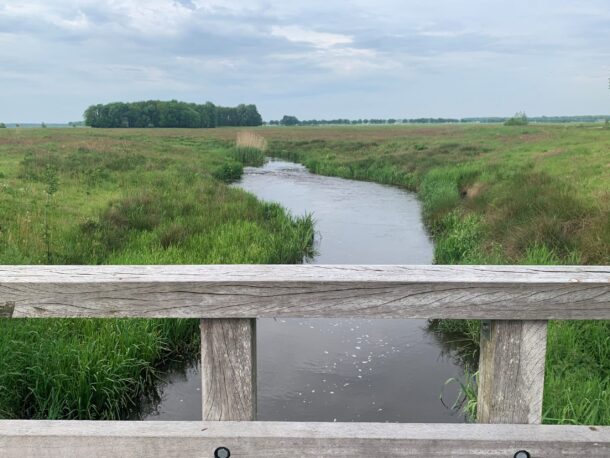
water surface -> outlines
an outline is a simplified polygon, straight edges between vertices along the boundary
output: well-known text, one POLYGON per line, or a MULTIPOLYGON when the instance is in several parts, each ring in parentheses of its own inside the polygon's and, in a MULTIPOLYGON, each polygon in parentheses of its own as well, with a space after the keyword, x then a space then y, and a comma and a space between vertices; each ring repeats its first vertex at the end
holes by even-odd
MULTIPOLYGON (((457 384, 443 385, 449 379, 463 374, 449 342, 430 332, 425 320, 357 319, 261 319, 257 321, 258 393, 258 420, 328 421, 457 422, 464 421, 464 417, 447 408, 440 400, 441 392, 449 405, 457 396, 457 384)), ((309 262, 320 264, 432 264, 433 246, 422 225, 420 205, 414 194, 389 186, 310 174, 302 165, 281 161, 271 161, 261 168, 246 168, 244 178, 236 185, 265 200, 279 203, 296 215, 312 213, 316 223, 316 257, 309 262)), ((163 388, 162 400, 145 419, 151 420, 201 420, 199 368, 195 365, 181 372, 170 374, 163 388)))

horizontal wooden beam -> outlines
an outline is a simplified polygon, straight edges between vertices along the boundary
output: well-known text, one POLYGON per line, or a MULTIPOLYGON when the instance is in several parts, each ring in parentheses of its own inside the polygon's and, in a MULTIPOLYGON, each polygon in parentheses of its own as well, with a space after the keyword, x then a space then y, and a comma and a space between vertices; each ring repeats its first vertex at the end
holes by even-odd
POLYGON ((117 422, 83 421, 0 421, 0 456, 9 458, 102 457, 161 457, 165 458, 214 457, 214 451, 221 447, 227 448, 233 457, 325 457, 407 457, 411 456, 494 457, 512 457, 522 449, 535 458, 560 456, 605 457, 610 456, 610 427, 529 425, 344 423, 254 422, 117 422))
POLYGON ((309 317, 424 318, 549 320, 554 319, 610 319, 610 267, 576 266, 397 266, 317 265, 210 265, 206 266, 0 266, 0 304, 11 304, 13 317, 181 317, 206 318, 309 317))

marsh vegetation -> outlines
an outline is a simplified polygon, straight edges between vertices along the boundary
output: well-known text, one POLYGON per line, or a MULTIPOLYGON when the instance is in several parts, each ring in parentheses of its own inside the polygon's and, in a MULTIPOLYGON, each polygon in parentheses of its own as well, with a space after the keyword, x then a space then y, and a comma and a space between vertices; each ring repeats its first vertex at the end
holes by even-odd
MULTIPOLYGON (((236 162, 233 143, 197 136, 183 136, 172 130, 155 136, 140 132, 45 129, 22 132, 8 129, 0 138, 0 264, 194 264, 221 263, 298 263, 312 252, 313 222, 309 216, 294 218, 277 205, 262 203, 243 191, 229 187, 214 177, 214 171, 228 160, 236 162)), ((139 399, 153 388, 157 374, 169 361, 192 356, 198 349, 198 322, 191 320, 80 320, 0 320, 0 416, 6 418, 78 418, 107 419, 128 417, 139 404, 139 399)))

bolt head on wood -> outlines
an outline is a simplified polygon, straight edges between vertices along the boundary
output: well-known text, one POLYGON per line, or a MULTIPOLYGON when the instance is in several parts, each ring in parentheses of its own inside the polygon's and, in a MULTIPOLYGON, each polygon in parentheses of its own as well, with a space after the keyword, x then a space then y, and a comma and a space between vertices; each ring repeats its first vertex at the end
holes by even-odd
POLYGON ((214 458, 230 458, 231 454, 229 449, 225 447, 218 447, 214 452, 214 458))

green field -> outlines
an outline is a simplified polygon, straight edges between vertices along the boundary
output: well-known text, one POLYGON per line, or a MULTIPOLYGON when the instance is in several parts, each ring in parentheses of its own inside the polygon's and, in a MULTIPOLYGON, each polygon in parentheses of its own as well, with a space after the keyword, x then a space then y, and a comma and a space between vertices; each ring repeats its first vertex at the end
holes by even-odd
MULTIPOLYGON (((249 148, 234 148, 238 129, 3 129, 0 133, 0 264, 295 263, 311 251, 313 230, 311 218, 294 219, 275 205, 264 204, 225 183, 239 177, 244 163, 260 164, 261 155, 249 148)), ((401 186, 419 193, 426 223, 435 240, 436 263, 527 264, 610 264, 610 130, 594 124, 578 125, 533 125, 516 127, 472 125, 251 128, 268 141, 268 154, 301 162, 313 172, 401 186)), ((51 418, 118 418, 129 414, 139 396, 151 387, 156 371, 168 361, 196 348, 197 330, 193 321, 94 321, 74 320, 6 322, 1 322, 0 351, 9 356, 0 360, 0 416, 51 418), (112 347, 112 360, 101 357, 112 347)), ((555 322, 550 325, 544 409, 545 421, 610 425, 610 326, 604 322, 555 322)), ((441 331, 457 331, 477 342, 478 323, 445 321, 434 325, 441 331)))

